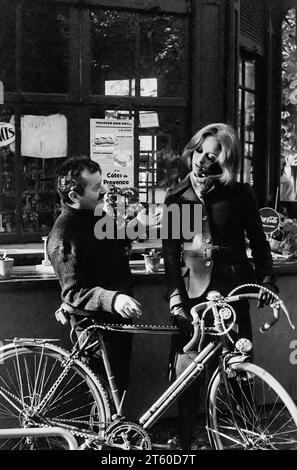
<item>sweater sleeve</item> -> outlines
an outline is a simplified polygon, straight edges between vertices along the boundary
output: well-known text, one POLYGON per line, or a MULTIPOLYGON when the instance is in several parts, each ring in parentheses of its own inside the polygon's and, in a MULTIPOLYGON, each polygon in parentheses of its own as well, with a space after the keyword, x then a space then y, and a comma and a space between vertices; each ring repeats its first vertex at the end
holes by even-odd
POLYGON ((263 229, 258 206, 255 196, 251 187, 249 184, 244 184, 244 189, 243 193, 242 206, 244 208, 245 224, 246 233, 249 240, 253 259, 255 266, 257 282, 261 283, 266 282, 275 282, 275 277, 273 273, 273 264, 270 247, 265 235, 263 229))
POLYGON ((113 307, 116 296, 120 292, 105 289, 99 286, 91 288, 88 287, 83 274, 84 270, 82 262, 82 254, 78 248, 76 240, 72 238, 62 237, 58 239, 54 236, 49 238, 47 244, 47 249, 48 255, 61 286, 61 296, 63 301, 76 308, 89 311, 91 315, 97 312, 104 311, 110 313, 115 313, 113 307))

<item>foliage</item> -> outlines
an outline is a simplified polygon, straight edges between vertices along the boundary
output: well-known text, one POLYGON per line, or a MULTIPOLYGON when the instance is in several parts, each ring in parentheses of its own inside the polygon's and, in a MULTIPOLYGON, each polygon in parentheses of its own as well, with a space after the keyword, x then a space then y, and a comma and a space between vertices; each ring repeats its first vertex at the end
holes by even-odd
POLYGON ((296 12, 294 8, 287 13, 282 25, 282 112, 281 116, 282 128, 282 152, 286 157, 288 163, 292 166, 297 166, 297 161, 296 157, 297 151, 297 54, 296 31, 296 12))
POLYGON ((297 255, 297 221, 294 219, 285 219, 282 225, 283 237, 282 244, 281 242, 281 247, 282 251, 290 256, 292 256, 296 257, 297 255))

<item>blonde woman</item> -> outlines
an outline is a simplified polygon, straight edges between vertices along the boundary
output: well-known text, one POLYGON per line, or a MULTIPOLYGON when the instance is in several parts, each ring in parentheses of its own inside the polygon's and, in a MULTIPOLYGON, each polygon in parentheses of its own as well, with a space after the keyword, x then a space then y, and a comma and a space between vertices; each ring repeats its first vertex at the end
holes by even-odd
MULTIPOLYGON (((182 354, 182 350, 187 334, 191 328, 189 313, 192 306, 205 300, 208 291, 217 290, 225 295, 237 285, 249 282, 255 282, 265 285, 273 291, 278 291, 273 273, 270 248, 263 231, 256 201, 251 186, 237 182, 238 169, 240 158, 240 146, 236 132, 231 126, 221 123, 214 123, 203 128, 194 135, 184 149, 183 158, 189 170, 189 175, 174 188, 168 190, 165 200, 166 205, 177 204, 182 208, 185 204, 193 205, 200 204, 202 211, 202 233, 196 234, 189 240, 169 238, 163 241, 163 250, 168 289, 168 299, 174 324, 178 326, 184 334, 173 346, 171 357, 171 372, 180 374, 197 353, 182 354), (254 264, 254 269, 248 259, 246 251, 246 235, 249 241, 254 264)), ((179 402, 179 410, 181 426, 181 448, 190 449, 193 429, 197 418, 197 398, 198 388, 194 382, 179 402)), ((251 338, 251 327, 248 302, 241 301, 236 307, 238 322, 238 335, 251 338)), ((272 298, 263 292, 259 306, 269 303, 272 298)))

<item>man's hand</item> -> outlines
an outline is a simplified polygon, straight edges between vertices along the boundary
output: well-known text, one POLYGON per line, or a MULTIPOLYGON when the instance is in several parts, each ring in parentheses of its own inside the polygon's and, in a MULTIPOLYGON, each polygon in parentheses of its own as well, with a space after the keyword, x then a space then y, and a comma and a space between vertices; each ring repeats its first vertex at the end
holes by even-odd
MULTIPOLYGON (((263 305, 268 305, 273 302, 274 298, 271 294, 261 289, 260 292, 260 299, 259 299, 257 307, 259 308, 263 308, 265 306, 263 305)), ((279 291, 278 287, 274 284, 269 282, 270 283, 263 283, 263 287, 265 287, 274 293, 279 293, 279 291)))
POLYGON ((156 228, 160 227, 160 223, 162 218, 163 213, 161 208, 157 207, 155 211, 153 212, 149 211, 149 213, 147 213, 145 208, 140 211, 136 217, 138 221, 139 222, 144 226, 154 228, 156 228))
POLYGON ((188 338, 192 336, 193 332, 193 327, 191 323, 191 319, 187 313, 183 305, 176 305, 176 306, 172 308, 171 312, 173 321, 173 325, 179 328, 181 334, 186 338, 188 338))
POLYGON ((114 308, 116 312, 120 314, 123 318, 139 318, 142 314, 142 307, 140 303, 133 298, 127 295, 123 294, 119 294, 116 298, 114 304, 114 308))

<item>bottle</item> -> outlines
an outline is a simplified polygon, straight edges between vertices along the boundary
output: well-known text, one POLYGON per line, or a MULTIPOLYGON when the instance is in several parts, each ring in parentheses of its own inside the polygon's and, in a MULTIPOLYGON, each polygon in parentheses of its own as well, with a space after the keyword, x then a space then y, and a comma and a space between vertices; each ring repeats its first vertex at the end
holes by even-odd
POLYGON ((281 226, 279 226, 272 234, 269 241, 270 243, 271 250, 275 252, 281 252, 281 243, 283 239, 283 234, 281 226))

